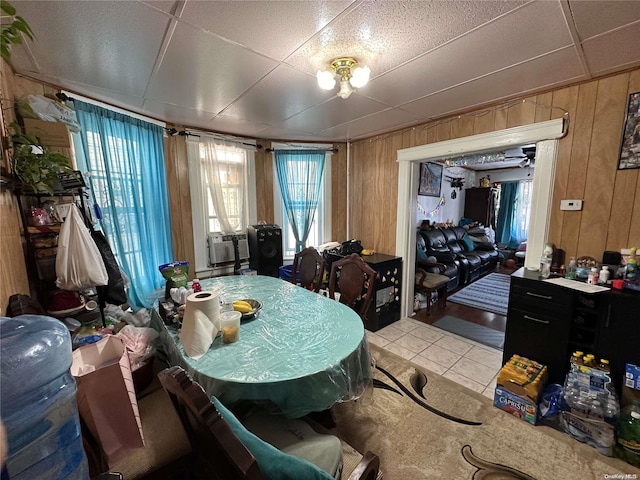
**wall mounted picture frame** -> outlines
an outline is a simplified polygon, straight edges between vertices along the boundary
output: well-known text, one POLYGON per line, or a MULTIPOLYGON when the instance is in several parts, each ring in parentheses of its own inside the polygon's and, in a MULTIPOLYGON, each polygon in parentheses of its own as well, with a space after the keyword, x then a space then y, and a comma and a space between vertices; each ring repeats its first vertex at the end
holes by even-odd
POLYGON ((443 165, 427 162, 429 163, 421 163, 420 172, 420 176, 418 192, 419 195, 440 197, 441 191, 441 186, 443 169, 443 165))
POLYGON ((640 92, 636 92, 629 95, 629 99, 622 136, 618 166, 618 170, 640 168, 640 92))

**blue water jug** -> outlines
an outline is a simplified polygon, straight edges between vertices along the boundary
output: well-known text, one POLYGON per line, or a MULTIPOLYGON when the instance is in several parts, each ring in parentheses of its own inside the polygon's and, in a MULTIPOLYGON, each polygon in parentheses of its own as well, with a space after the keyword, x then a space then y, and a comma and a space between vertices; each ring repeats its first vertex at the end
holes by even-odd
POLYGON ((70 372, 72 353, 70 333, 63 323, 51 317, 36 315, 23 315, 12 318, 0 317, 0 413, 7 432, 9 452, 6 467, 10 480, 87 480, 89 476, 88 466, 83 447, 76 398, 76 383, 70 372))

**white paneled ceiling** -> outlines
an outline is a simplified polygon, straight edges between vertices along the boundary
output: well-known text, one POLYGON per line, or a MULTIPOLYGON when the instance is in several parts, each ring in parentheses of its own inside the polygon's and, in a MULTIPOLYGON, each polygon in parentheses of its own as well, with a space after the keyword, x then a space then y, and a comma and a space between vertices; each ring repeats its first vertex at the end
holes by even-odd
POLYGON ((11 63, 17 73, 141 114, 182 126, 275 140, 342 141, 365 138, 486 105, 640 66, 640 0, 570 0, 292 1, 109 1, 43 1, 9 0, 35 31, 35 40, 13 48, 11 63), (316 86, 315 72, 338 56, 352 56, 371 69, 371 82, 345 100, 316 86))

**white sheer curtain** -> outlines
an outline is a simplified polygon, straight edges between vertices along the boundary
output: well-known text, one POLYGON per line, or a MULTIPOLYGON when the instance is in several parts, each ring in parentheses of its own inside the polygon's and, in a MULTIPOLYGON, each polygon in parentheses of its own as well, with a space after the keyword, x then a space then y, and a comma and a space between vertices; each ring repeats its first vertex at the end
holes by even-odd
MULTIPOLYGON (((200 160, 209 195, 202 198, 204 202, 203 211, 210 211, 208 200, 211 200, 220 229, 224 233, 232 233, 241 226, 243 210, 246 162, 237 160, 239 151, 244 156, 242 149, 236 148, 233 144, 220 139, 201 137, 199 144, 200 160)), ((211 231, 211 226, 206 230, 211 231)))
POLYGON ((532 180, 528 179, 526 180, 521 180, 519 183, 518 197, 516 202, 515 223, 515 235, 519 243, 527 239, 528 235, 531 206, 532 180))

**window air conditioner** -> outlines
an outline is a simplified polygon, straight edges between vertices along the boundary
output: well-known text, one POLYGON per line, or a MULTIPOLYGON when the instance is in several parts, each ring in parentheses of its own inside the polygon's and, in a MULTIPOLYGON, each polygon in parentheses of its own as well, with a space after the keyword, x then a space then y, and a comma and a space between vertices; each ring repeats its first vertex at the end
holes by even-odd
MULTIPOLYGON (((226 262, 232 262, 235 260, 233 240, 233 234, 209 234, 208 237, 209 259, 211 265, 214 265, 226 262)), ((238 247, 240 260, 245 260, 249 258, 249 253, 247 237, 246 233, 238 233, 238 247)))

